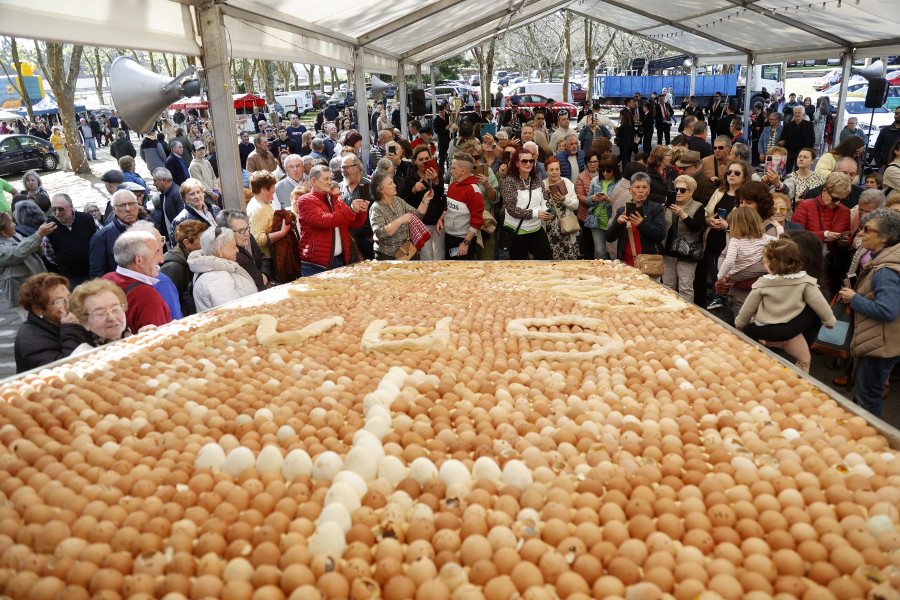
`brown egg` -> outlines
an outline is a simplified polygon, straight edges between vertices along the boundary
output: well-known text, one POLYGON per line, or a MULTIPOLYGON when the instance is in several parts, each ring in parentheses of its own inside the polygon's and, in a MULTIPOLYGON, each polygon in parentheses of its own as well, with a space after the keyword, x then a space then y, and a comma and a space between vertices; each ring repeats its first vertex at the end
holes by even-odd
POLYGON ((523 593, 529 588, 533 586, 542 586, 544 583, 544 577, 540 569, 535 565, 527 561, 522 561, 515 566, 510 576, 519 593, 523 593))
MULTIPOLYGON (((416 586, 412 580, 402 575, 395 575, 383 586, 383 597, 387 600, 405 600, 416 597, 416 586)), ((335 598, 340 596, 330 596, 330 598, 335 598)))

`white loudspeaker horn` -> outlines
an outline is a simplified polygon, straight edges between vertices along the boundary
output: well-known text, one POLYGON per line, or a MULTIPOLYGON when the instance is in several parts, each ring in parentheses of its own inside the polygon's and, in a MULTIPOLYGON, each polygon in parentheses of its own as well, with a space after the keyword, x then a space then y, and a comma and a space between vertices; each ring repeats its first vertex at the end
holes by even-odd
POLYGON ((385 91, 391 88, 391 84, 384 82, 377 77, 373 75, 371 82, 371 92, 373 100, 377 100, 381 98, 385 91))
POLYGON ((683 69, 690 69, 693 65, 693 59, 689 57, 683 61, 682 66, 683 69))
POLYGON ((109 83, 114 105, 119 114, 131 129, 143 134, 151 130, 161 111, 180 98, 199 95, 201 87, 197 79, 184 79, 189 75, 195 74, 197 69, 190 67, 174 79, 154 73, 145 68, 129 57, 119 56, 112 64, 109 77, 109 83))
POLYGON ((860 69, 852 69, 852 74, 860 75, 867 80, 871 80, 877 78, 881 78, 884 73, 884 66, 881 60, 877 60, 868 66, 860 69))

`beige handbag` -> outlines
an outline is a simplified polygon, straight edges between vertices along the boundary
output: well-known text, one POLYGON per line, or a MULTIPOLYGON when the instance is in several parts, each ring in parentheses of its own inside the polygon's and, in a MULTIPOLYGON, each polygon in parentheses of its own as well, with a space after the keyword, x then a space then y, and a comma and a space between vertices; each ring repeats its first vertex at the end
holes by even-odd
POLYGON ((410 260, 416 255, 418 251, 414 243, 413 243, 408 235, 407 239, 398 249, 394 254, 394 257, 398 260, 406 261, 410 260))
POLYGON ((629 241, 634 259, 634 267, 638 269, 647 276, 654 279, 662 277, 664 273, 664 268, 663 255, 655 254, 637 254, 633 236, 632 228, 630 224, 626 223, 629 241))
POLYGON ((493 214, 488 208, 483 211, 483 223, 481 229, 485 234, 493 234, 496 230, 497 224, 497 220, 493 214))
MULTIPOLYGON (((577 215, 574 211, 567 210, 565 206, 560 206, 551 196, 551 202, 553 202, 559 221, 559 227, 561 234, 566 235, 578 232, 581 228, 578 220, 577 215)), ((561 181, 547 188, 551 193, 555 191, 564 195, 566 191, 565 184, 561 181), (563 190, 562 193, 555 185, 561 185, 563 190)))

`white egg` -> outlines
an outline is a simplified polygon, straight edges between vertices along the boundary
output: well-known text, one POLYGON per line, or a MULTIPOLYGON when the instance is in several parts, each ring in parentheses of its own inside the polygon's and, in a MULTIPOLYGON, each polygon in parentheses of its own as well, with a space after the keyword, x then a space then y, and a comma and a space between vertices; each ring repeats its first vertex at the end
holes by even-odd
POLYGON ((343 468, 343 462, 340 456, 336 453, 332 451, 326 451, 317 456, 313 464, 312 475, 313 479, 319 480, 324 479, 333 479, 334 475, 343 468))
POLYGON ((523 462, 514 459, 507 462, 503 468, 503 482, 507 485, 511 485, 519 488, 523 490, 533 482, 532 474, 529 468, 523 462))
POLYGON ((336 474, 333 480, 333 484, 344 483, 348 485, 356 491, 359 497, 362 497, 368 490, 367 482, 355 472, 345 469, 336 474))
POLYGON ((254 467, 255 463, 255 458, 252 451, 248 448, 239 446, 233 449, 227 456, 223 465, 224 470, 237 478, 246 470, 254 467))
POLYGON ((254 420, 257 418, 262 418, 267 421, 270 421, 275 417, 270 409, 264 407, 257 410, 254 414, 254 420))
POLYGON ((295 430, 291 426, 287 425, 282 425, 278 430, 276 434, 278 441, 281 442, 287 438, 296 434, 295 430))
POLYGON ((388 408, 382 405, 373 405, 367 412, 365 416, 366 421, 373 419, 382 419, 388 421, 390 421, 392 417, 391 412, 388 408))
POLYGON ((376 418, 370 419, 366 418, 365 430, 371 433, 380 440, 383 440, 386 435, 391 432, 391 422, 382 418, 376 418))
POLYGON ((350 515, 361 506, 359 493, 352 487, 346 483, 337 482, 332 484, 326 495, 325 502, 326 507, 331 504, 336 503, 342 504, 350 515))
POLYGON ((364 447, 353 447, 347 454, 345 464, 345 469, 358 475, 366 482, 371 481, 376 477, 378 468, 377 457, 372 454, 364 447))
POLYGON ((499 465, 490 458, 486 456, 477 458, 473 466, 472 475, 475 480, 484 479, 494 482, 500 481, 501 475, 501 471, 499 465))
POLYGON ((869 518, 867 523, 869 531, 873 537, 876 537, 882 533, 889 531, 894 531, 895 527, 891 517, 885 514, 878 514, 880 515, 875 515, 869 518))
POLYGON ((198 469, 203 468, 210 468, 215 471, 220 471, 225 463, 226 457, 224 449, 217 443, 213 442, 204 445, 197 454, 194 467, 198 469))
POLYGON ((332 522, 338 524, 342 531, 342 535, 347 533, 352 525, 352 521, 350 513, 344 505, 338 502, 334 502, 324 506, 317 520, 317 527, 327 522, 332 522))
POLYGON ((256 469, 261 474, 268 472, 281 472, 284 462, 284 458, 279 447, 274 445, 267 445, 261 451, 256 462, 256 469))
POLYGON ((438 470, 437 469, 431 460, 425 457, 420 457, 415 459, 414 459, 410 466, 410 477, 417 481, 420 485, 425 483, 428 479, 438 476, 438 470))
POLYGON ((392 455, 386 457, 378 463, 378 476, 387 480, 394 486, 408 476, 408 470, 405 464, 397 457, 392 455))
POLYGON ((306 451, 301 449, 294 449, 289 452, 285 458, 282 467, 282 474, 286 481, 290 482, 296 477, 302 475, 310 475, 312 471, 312 463, 311 459, 306 451))
POLYGON ((447 459, 441 466, 439 472, 441 480, 448 486, 454 483, 461 483, 468 484, 472 478, 471 474, 466 467, 461 461, 454 459, 447 459))
POLYGON ((235 424, 237 425, 252 424, 253 419, 250 415, 244 414, 239 414, 235 419, 235 424))
POLYGON ((382 390, 388 393, 392 398, 396 398, 400 394, 400 389, 397 383, 386 378, 385 376, 379 383, 377 389, 382 390))
POLYGON ((308 549, 313 556, 324 554, 336 557, 341 557, 346 549, 345 533, 339 524, 332 521, 326 521, 317 526, 315 531, 308 541, 308 549))
POLYGON ((409 519, 411 523, 414 519, 424 519, 428 521, 434 521, 434 514, 432 510, 428 505, 421 503, 416 503, 413 509, 412 514, 409 519))

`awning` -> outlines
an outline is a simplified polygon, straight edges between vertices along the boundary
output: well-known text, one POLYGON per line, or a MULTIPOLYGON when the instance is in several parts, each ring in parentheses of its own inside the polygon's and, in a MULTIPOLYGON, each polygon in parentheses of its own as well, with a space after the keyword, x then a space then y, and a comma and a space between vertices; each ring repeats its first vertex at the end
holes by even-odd
MULTIPOLYGON (((266 104, 265 99, 253 94, 246 93, 233 95, 235 110, 257 107, 264 107, 266 104)), ((197 96, 184 99, 167 107, 172 110, 185 109, 185 110, 196 109, 208 109, 209 105, 205 98, 197 96)))

